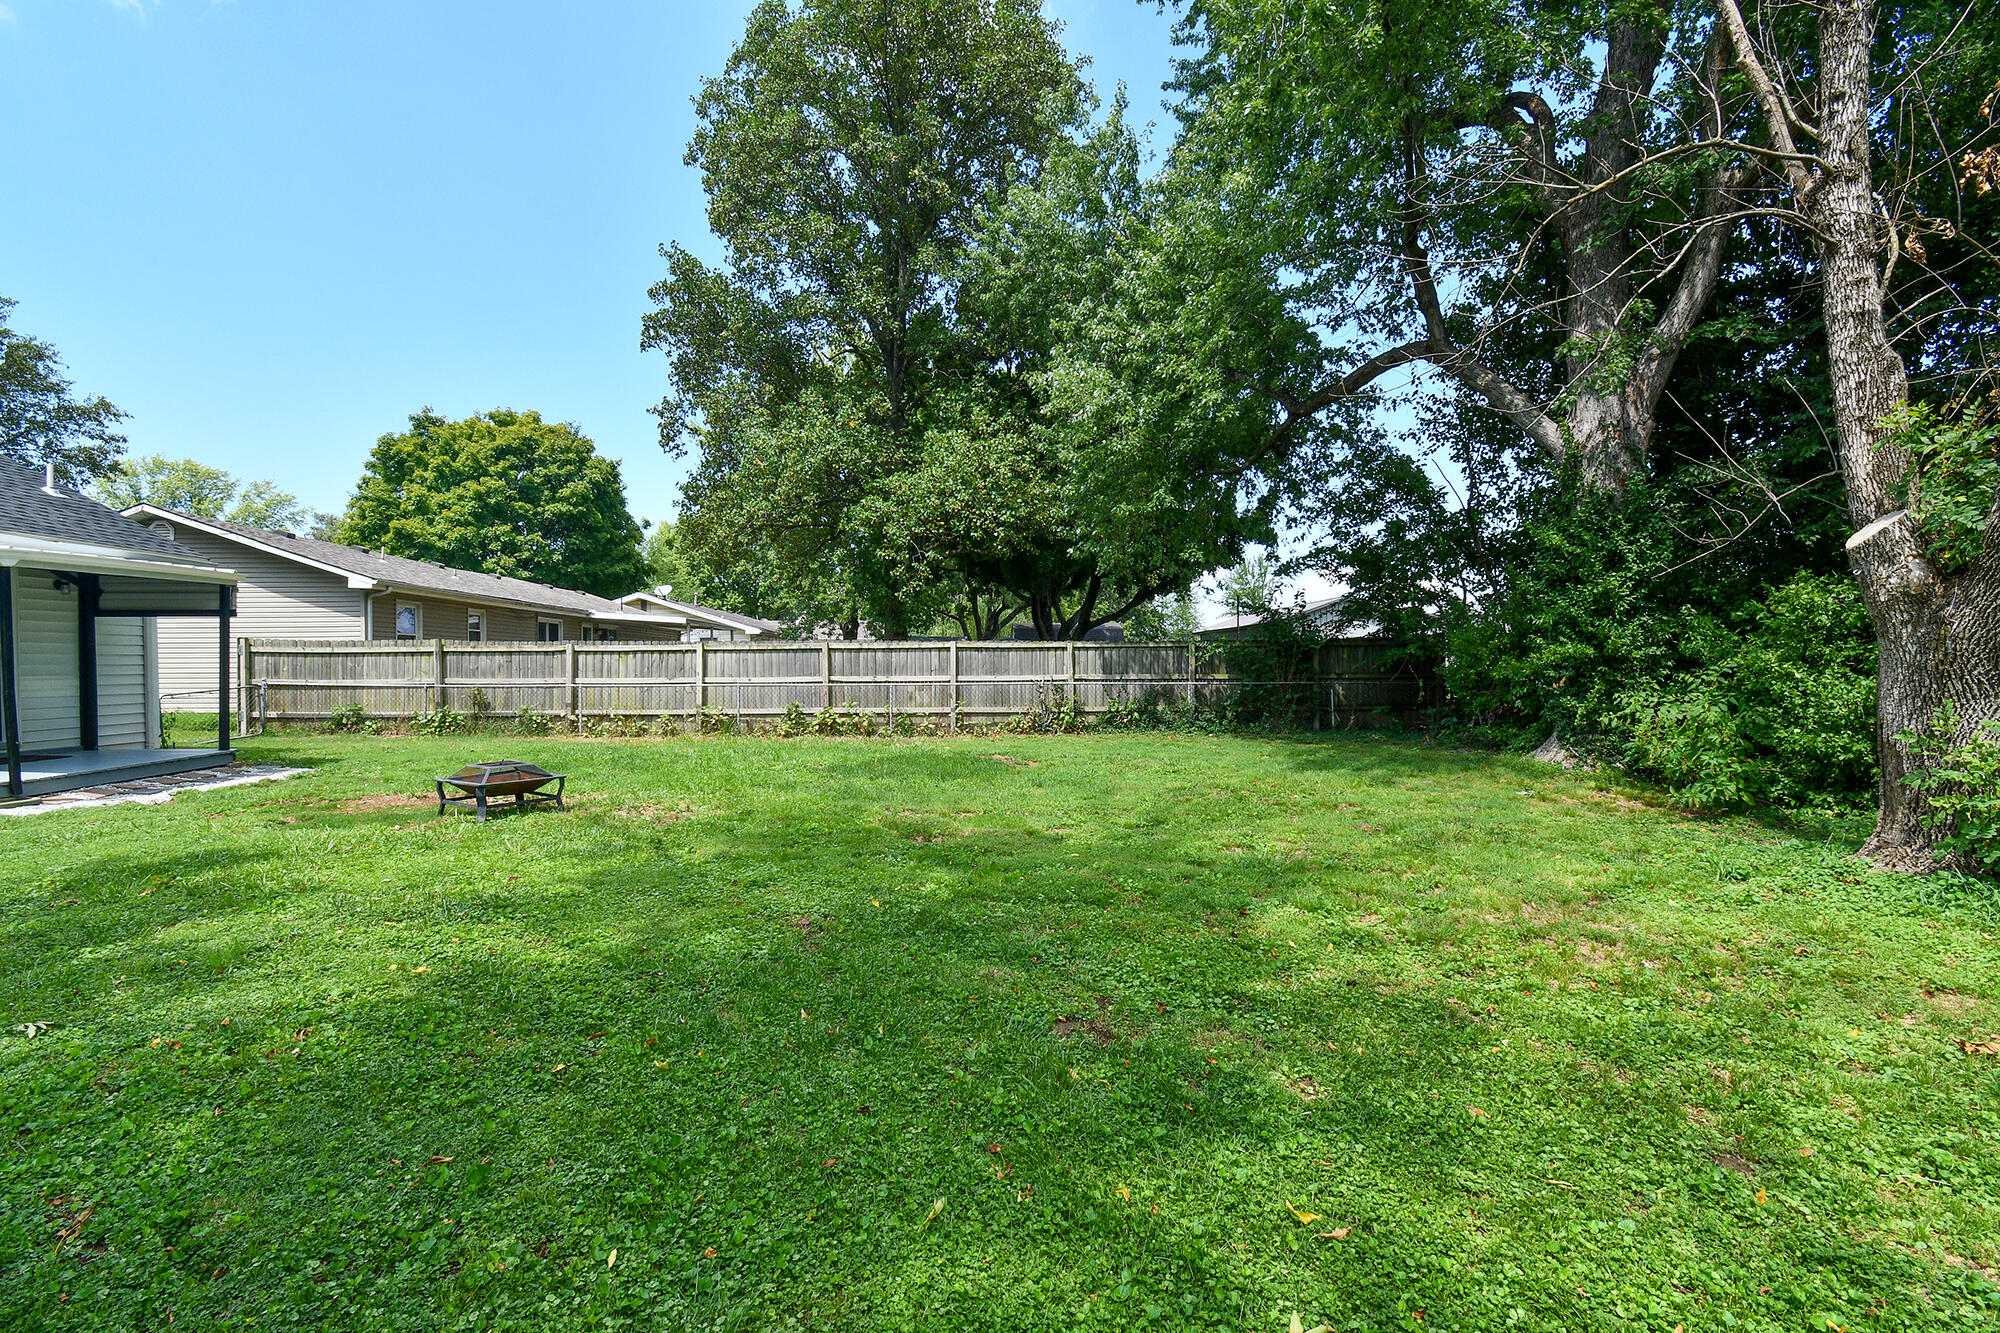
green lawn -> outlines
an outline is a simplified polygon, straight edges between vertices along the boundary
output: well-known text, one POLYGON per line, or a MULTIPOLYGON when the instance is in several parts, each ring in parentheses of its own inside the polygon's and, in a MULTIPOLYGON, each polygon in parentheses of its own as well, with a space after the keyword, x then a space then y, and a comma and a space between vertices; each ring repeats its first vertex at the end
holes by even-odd
POLYGON ((2000 1033, 2000 913, 1965 894, 1867 874, 1840 854, 1857 832, 1693 821, 1606 786, 1520 761, 1392 743, 1152 736, 937 740, 432 741, 288 735, 248 743, 250 758, 315 765, 305 780, 0 823, 0 1019, 52 1027, 0 1039, 0 1327, 675 1328, 1007 1329, 1181 1327, 1387 1329, 1955 1328, 2000 1318, 2000 1059, 1955 1044, 2000 1033), (475 751, 531 757, 573 774, 574 809, 476 825, 400 799, 475 751))

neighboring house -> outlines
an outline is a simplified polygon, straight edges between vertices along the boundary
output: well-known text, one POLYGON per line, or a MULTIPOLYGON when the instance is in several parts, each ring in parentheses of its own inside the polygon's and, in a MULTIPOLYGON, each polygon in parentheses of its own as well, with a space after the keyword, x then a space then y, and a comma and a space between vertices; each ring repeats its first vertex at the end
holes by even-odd
POLYGON ((198 552, 54 482, 53 474, 0 458, 0 743, 4 743, 6 796, 34 796, 231 762, 228 713, 219 715, 215 749, 159 749, 158 644, 162 625, 184 627, 190 644, 189 669, 204 671, 212 692, 226 661, 235 574, 198 552))
POLYGON ((631 610, 680 618, 686 624, 681 636, 685 640, 730 640, 781 637, 785 627, 778 622, 750 617, 672 599, 670 585, 661 585, 652 589, 628 594, 617 599, 619 604, 631 610))
MULTIPOLYGON (((1341 622, 1339 614, 1341 598, 1329 598, 1295 607, 1280 608, 1271 613, 1276 616, 1300 619, 1317 630, 1324 639, 1345 638, 1368 639, 1377 637, 1372 631, 1366 630, 1344 635, 1339 632, 1341 622)), ((1267 617, 1259 614, 1229 616, 1196 631, 1199 638, 1227 640, 1258 636, 1267 617)))
MULTIPOLYGON (((1123 643, 1125 639, 1125 630, 1122 623, 1113 621, 1096 626, 1085 633, 1083 641, 1098 643, 1123 643)), ((1039 632, 1031 622, 1017 622, 1008 629, 1012 641, 1039 641, 1039 632)))
MULTIPOLYGON (((140 504, 123 511, 128 518, 241 574, 233 633, 242 638, 484 641, 678 641, 687 622, 676 614, 632 609, 610 599, 515 578, 466 570, 140 504)), ((159 633, 160 689, 169 710, 213 710, 215 681, 210 646, 190 627, 163 624, 159 633)))

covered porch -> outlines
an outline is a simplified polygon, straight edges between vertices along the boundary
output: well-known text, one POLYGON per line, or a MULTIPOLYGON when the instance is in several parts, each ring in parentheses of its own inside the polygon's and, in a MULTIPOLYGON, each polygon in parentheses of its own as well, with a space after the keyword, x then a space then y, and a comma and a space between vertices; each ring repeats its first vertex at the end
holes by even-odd
POLYGON ((4 739, 5 781, 0 800, 29 799, 54 793, 138 781, 234 762, 227 689, 222 690, 214 747, 170 748, 161 746, 156 623, 160 617, 192 617, 214 622, 217 680, 226 682, 234 574, 218 569, 77 546, 64 550, 0 550, 0 738, 4 739))
POLYGON ((234 763, 234 749, 109 749, 23 757, 21 764, 21 789, 16 795, 34 797, 84 788, 95 788, 234 763))

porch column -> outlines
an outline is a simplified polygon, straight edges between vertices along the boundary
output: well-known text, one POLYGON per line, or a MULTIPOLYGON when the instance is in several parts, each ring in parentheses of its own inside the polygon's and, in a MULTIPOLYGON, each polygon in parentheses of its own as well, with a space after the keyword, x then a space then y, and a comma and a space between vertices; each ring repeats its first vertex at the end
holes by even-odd
POLYGON ((97 619, 101 602, 101 582, 97 574, 78 574, 78 683, 79 748, 92 752, 99 748, 99 690, 97 648, 97 619))
POLYGON ((0 565, 0 724, 4 724, 7 768, 7 794, 18 798, 23 791, 19 734, 19 717, 16 684, 16 660, 12 568, 0 565))
POLYGON ((231 749, 230 706, 230 645, 231 589, 228 584, 218 585, 218 733, 218 750, 231 749))

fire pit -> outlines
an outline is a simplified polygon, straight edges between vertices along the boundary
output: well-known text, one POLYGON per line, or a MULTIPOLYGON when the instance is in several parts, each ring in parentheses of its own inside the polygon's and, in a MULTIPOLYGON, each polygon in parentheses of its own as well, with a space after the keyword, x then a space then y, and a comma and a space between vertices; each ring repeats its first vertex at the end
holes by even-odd
POLYGON ((535 764, 513 760, 503 760, 468 764, 453 774, 435 780, 440 816, 449 808, 473 809, 479 822, 487 820, 490 801, 511 796, 517 810, 535 803, 553 802, 558 809, 563 809, 562 798, 566 775, 553 774, 535 764), (446 786, 458 789, 462 795, 447 795, 446 786), (552 782, 557 786, 553 793, 543 790, 552 782))

